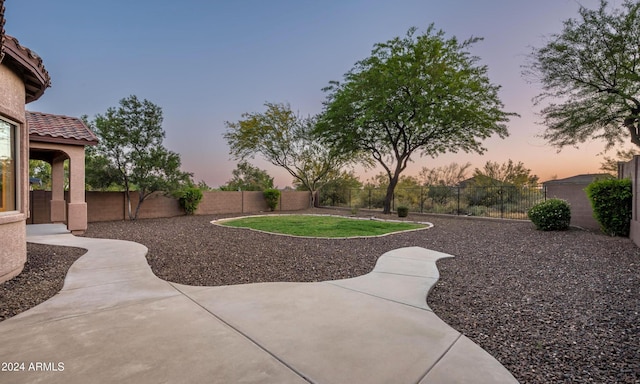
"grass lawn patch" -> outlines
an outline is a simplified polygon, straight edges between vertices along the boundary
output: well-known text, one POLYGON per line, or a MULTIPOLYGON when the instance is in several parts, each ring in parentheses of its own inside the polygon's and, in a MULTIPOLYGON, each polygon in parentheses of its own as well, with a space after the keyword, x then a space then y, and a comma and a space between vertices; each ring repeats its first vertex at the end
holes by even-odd
POLYGON ((424 223, 389 221, 341 217, 321 215, 265 215, 226 220, 217 222, 222 225, 234 227, 246 228, 273 233, 297 236, 331 238, 378 236, 401 231, 424 229, 430 226, 424 223))

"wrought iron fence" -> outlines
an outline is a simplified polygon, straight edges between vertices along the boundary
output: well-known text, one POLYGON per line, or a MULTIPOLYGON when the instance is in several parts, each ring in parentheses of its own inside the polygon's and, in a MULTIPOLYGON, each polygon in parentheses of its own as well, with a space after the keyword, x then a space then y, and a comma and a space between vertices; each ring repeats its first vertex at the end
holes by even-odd
MULTIPOLYGON (((396 189, 392 203, 392 210, 399 206, 407 206, 410 212, 431 213, 518 219, 527 219, 527 210, 537 203, 546 200, 546 190, 542 187, 490 186, 486 187, 470 186, 465 187, 433 186, 425 186, 420 188, 404 189, 396 189)), ((382 209, 387 189, 377 188, 351 189, 334 189, 320 189, 319 202, 321 206, 345 207, 356 209, 382 209)))

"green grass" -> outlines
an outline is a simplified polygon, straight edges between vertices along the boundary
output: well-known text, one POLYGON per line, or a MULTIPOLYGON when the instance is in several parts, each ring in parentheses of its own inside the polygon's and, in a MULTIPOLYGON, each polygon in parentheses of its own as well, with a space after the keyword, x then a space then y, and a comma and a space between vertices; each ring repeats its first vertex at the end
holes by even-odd
POLYGON ((393 222, 374 220, 366 220, 329 216, 297 215, 270 215, 266 216, 248 217, 225 221, 221 224, 226 226, 248 228, 274 233, 301 236, 330 238, 364 236, 376 236, 400 231, 425 228, 427 225, 408 222, 393 222))

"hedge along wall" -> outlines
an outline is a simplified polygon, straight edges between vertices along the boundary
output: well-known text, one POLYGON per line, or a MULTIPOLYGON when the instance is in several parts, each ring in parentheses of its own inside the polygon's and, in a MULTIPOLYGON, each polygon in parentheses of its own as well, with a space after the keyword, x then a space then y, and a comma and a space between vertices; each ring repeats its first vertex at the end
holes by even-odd
MULTIPOLYGON (((257 191, 246 191, 242 192, 228 191, 205 191, 201 202, 195 214, 200 215, 248 213, 255 213, 268 210, 262 192, 257 191)), ((86 192, 86 199, 88 212, 88 222, 128 220, 128 211, 124 192, 86 192)), ((178 200, 160 193, 156 193, 146 199, 141 208, 139 215, 140 219, 150 218, 169 217, 184 215, 184 211, 180 208, 178 200)), ((51 191, 31 191, 31 212, 28 223, 33 224, 50 223, 50 209, 51 191)), ((310 200, 309 192, 291 191, 282 191, 281 199, 276 210, 287 211, 303 210, 308 208, 310 200)), ((132 210, 136 209, 138 196, 136 192, 132 192, 132 210)))
POLYGON ((640 194, 638 193, 640 185, 640 156, 635 156, 631 161, 624 163, 618 163, 618 178, 631 178, 633 195, 632 200, 632 215, 630 225, 630 232, 629 237, 636 245, 640 246, 640 219, 638 213, 638 209, 640 201, 640 194))

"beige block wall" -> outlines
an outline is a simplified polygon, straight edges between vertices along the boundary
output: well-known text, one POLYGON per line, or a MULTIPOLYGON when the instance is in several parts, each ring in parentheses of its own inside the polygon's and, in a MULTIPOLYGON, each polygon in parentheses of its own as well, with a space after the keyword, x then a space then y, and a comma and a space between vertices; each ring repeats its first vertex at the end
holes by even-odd
MULTIPOLYGON (((244 192, 226 191, 205 191, 195 215, 235 214, 264 212, 268 210, 262 192, 248 191, 244 192)), ((100 192, 86 191, 87 214, 88 222, 128 220, 128 212, 124 192, 100 192)), ((139 215, 140 219, 178 216, 185 215, 177 200, 161 193, 157 193, 146 199, 141 208, 139 215)), ((38 224, 50 222, 49 215, 51 195, 51 191, 31 191, 32 210, 29 223, 38 224)), ((283 191, 276 211, 292 211, 308 209, 309 204, 309 192, 283 191)), ((136 209, 138 197, 137 192, 132 192, 132 210, 136 209)), ((64 199, 69 200, 69 196, 67 192, 64 199)))
POLYGON ((588 184, 551 184, 547 186, 547 198, 560 198, 568 201, 571 207, 571 225, 572 225, 592 230, 599 230, 599 225, 593 216, 593 211, 585 191, 588 184))
POLYGON ((243 195, 249 192, 223 191, 203 191, 203 197, 195 213, 197 215, 220 214, 228 214, 240 212, 241 214, 243 211, 243 195))
MULTIPOLYGON (((139 218, 151 218, 172 217, 182 215, 185 213, 184 212, 175 198, 167 196, 162 193, 155 193, 145 199, 139 213, 139 218)), ((131 195, 132 205, 132 212, 135 212, 138 202, 139 197, 137 192, 133 192, 131 195)))
POLYGON ((92 192, 88 191, 85 195, 88 211, 88 222, 111 221, 124 220, 126 216, 125 206, 125 197, 123 192, 92 192))
POLYGON ((0 116, 17 124, 19 139, 18 151, 17 196, 17 202, 18 206, 16 211, 0 213, 0 282, 8 280, 21 272, 26 261, 26 223, 28 208, 28 132, 25 120, 25 90, 23 80, 4 65, 0 64, 0 116))

